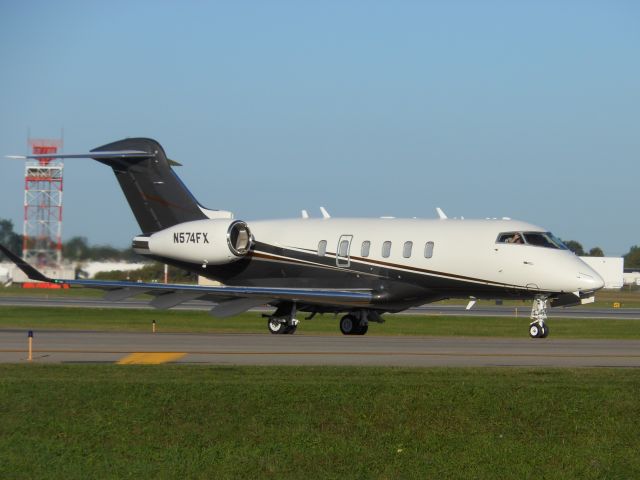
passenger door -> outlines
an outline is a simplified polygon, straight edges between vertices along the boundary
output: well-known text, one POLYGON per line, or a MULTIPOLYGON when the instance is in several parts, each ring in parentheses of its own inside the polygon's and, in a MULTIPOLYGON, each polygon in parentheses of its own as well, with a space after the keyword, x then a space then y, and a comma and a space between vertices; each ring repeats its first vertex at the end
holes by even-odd
POLYGON ((346 268, 350 266, 350 248, 353 237, 353 235, 342 235, 339 239, 337 248, 336 253, 336 266, 346 268))

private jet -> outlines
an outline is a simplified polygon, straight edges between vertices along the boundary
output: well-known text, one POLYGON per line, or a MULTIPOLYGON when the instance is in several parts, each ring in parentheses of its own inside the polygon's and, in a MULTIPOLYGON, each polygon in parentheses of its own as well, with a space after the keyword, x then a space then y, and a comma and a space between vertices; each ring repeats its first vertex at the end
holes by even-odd
POLYGON ((474 220, 449 218, 438 208, 438 219, 362 218, 334 218, 322 207, 322 217, 312 219, 305 210, 299 218, 279 220, 242 221, 228 211, 207 209, 199 203, 171 168, 181 164, 169 159, 159 142, 144 138, 129 138, 101 146, 84 154, 52 154, 17 156, 10 158, 91 158, 112 168, 142 232, 133 238, 132 246, 136 253, 219 282, 221 286, 145 283, 91 280, 66 280, 49 278, 1 245, 0 250, 33 280, 103 289, 107 300, 118 301, 143 293, 154 297, 149 304, 163 310, 194 299, 212 301, 211 315, 227 318, 264 304, 274 308, 266 317, 268 330, 273 334, 294 334, 300 322, 297 317, 306 314, 305 321, 323 313, 342 314, 338 327, 344 335, 365 335, 371 322, 383 323, 383 315, 450 298, 469 300, 469 308, 479 299, 499 300, 508 299, 531 300, 533 304, 530 317, 529 334, 532 338, 548 337, 547 314, 548 306, 571 306, 593 301, 595 291, 603 287, 603 279, 545 228, 507 218, 474 220))

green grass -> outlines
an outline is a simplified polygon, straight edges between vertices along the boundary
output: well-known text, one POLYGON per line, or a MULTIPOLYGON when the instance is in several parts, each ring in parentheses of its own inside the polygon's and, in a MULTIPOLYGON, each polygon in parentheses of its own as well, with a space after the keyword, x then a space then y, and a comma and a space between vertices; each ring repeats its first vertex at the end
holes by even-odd
MULTIPOLYGON (((216 319, 201 311, 112 309, 77 308, 0 307, 0 328, 93 330, 102 331, 150 331, 154 319, 159 332, 175 332, 266 333, 266 320, 258 313, 247 313, 228 319, 216 319)), ((386 324, 370 324, 368 335, 400 335, 522 337, 527 335, 529 320, 527 315, 516 317, 483 317, 424 315, 385 315, 386 324)), ((614 319, 601 320, 595 319, 564 319, 551 317, 548 322, 552 338, 581 338, 640 339, 640 320, 614 319)), ((332 315, 323 315, 308 321, 302 320, 296 334, 330 334, 339 335, 338 318, 332 315)))
POLYGON ((275 478, 347 478, 380 479, 412 478, 553 479, 640 478, 640 370, 606 369, 428 369, 333 367, 242 367, 67 365, 0 365, 0 478, 275 478))

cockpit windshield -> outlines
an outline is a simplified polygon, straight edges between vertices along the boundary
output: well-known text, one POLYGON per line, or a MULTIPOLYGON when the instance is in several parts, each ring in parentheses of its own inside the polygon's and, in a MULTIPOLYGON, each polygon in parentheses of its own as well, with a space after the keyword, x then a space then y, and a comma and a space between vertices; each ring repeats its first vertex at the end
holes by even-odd
POLYGON ((568 249, 562 242, 562 241, 549 232, 508 232, 499 234, 497 241, 497 243, 501 243, 522 244, 557 249, 561 249, 565 250, 568 249))

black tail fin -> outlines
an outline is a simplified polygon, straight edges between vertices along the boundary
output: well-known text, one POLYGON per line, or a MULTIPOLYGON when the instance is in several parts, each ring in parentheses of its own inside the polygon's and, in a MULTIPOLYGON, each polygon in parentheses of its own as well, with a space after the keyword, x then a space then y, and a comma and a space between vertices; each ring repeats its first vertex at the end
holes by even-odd
POLYGON ((98 161, 112 167, 116 177, 143 233, 149 234, 183 222, 208 218, 196 200, 172 169, 170 164, 177 164, 169 160, 160 144, 154 140, 143 138, 131 138, 118 141, 93 149, 92 153, 115 151, 132 151, 147 152, 151 156, 138 158, 124 157, 93 157, 98 161))

